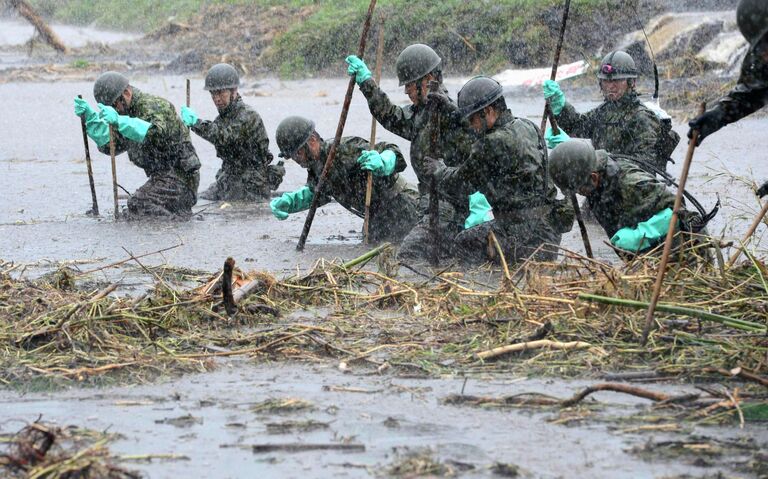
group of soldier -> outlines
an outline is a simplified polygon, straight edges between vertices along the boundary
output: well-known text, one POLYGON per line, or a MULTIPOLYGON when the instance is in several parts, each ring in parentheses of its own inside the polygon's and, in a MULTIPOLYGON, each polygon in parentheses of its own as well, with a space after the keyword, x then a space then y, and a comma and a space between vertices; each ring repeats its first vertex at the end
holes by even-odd
MULTIPOLYGON (((675 195, 667 189, 666 164, 680 137, 671 129, 671 120, 656 105, 640 102, 636 89, 638 72, 632 57, 623 51, 610 52, 602 61, 597 76, 605 102, 587 113, 578 113, 555 81, 544 82, 544 97, 560 128, 543 132, 529 120, 515 116, 507 106, 500 83, 483 75, 467 81, 453 102, 444 86, 440 56, 428 45, 414 44, 401 51, 396 64, 397 78, 411 101, 407 106, 396 106, 375 82, 365 61, 353 55, 346 58, 347 69, 366 99, 372 116, 386 129, 411 143, 410 162, 418 181, 412 186, 399 174, 408 166, 399 146, 385 141, 372 146, 360 137, 342 137, 318 204, 334 201, 360 217, 365 210, 367 175, 373 175, 370 215, 370 240, 398 242, 400 257, 424 259, 437 248, 439 256, 459 258, 474 263, 497 259, 500 250, 509 262, 529 257, 546 260, 555 258, 562 234, 572 229, 575 214, 568 199, 573 192, 586 197, 589 208, 620 256, 627 258, 655 249, 671 227, 691 236, 703 233, 707 218, 702 212, 681 211, 679 224, 670 226, 675 195), (430 195, 438 196, 438 218, 430 218, 430 195)), ((144 170, 149 180, 128 198, 128 213, 138 216, 189 216, 197 198, 200 162, 190 140, 189 129, 214 145, 222 164, 214 183, 200 195, 203 199, 253 201, 269 198, 286 174, 282 161, 273 165, 268 136, 260 115, 240 98, 238 73, 231 65, 219 64, 210 69, 204 82, 219 113, 213 121, 201 120, 193 109, 183 106, 178 117, 172 103, 139 90, 122 74, 107 71, 98 78, 93 89, 100 112, 76 97, 74 112, 85 120, 87 132, 103 153, 110 153, 110 132, 113 128, 115 153, 127 152, 130 161, 144 170)), ((690 122, 691 132, 698 131, 698 140, 768 104, 768 1, 741 0, 737 12, 738 26, 750 45, 737 86, 708 111, 690 122)), ((281 158, 290 158, 307 171, 306 186, 273 199, 269 204, 274 216, 280 220, 310 207, 333 141, 323 140, 311 119, 295 116, 283 119, 275 132, 281 158)), ((768 182, 757 191, 761 196, 768 193, 768 182)))

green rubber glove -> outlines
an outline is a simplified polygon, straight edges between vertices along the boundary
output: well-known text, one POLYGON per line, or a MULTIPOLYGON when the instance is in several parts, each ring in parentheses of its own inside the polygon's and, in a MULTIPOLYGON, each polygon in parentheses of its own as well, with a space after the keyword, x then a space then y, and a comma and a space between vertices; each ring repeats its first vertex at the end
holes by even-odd
POLYGON ((623 228, 617 231, 610 241, 616 247, 632 252, 641 251, 650 247, 652 243, 657 241, 667 234, 672 216, 672 208, 668 208, 657 213, 647 221, 641 222, 634 228, 628 227, 623 228))
POLYGON ((181 117, 183 122, 186 126, 191 127, 195 125, 199 120, 199 118, 195 111, 189 107, 186 106, 182 106, 180 111, 181 113, 181 117))
POLYGON ((89 105, 87 101, 76 97, 74 100, 74 110, 76 115, 85 118, 86 122, 86 134, 100 147, 106 145, 109 141, 109 127, 99 116, 98 112, 89 105))
POLYGON ((99 103, 98 105, 101 110, 100 114, 100 118, 108 124, 116 126, 120 134, 124 137, 128 139, 139 143, 143 142, 149 129, 151 128, 152 124, 139 118, 132 117, 124 115, 119 115, 113 107, 107 106, 99 103))
POLYGON ((557 135, 553 135, 551 127, 547 127, 545 134, 545 138, 547 145, 549 149, 554 149, 558 145, 571 139, 568 134, 563 130, 559 129, 560 133, 557 135))
POLYGON ((313 192, 307 185, 298 190, 284 193, 281 197, 273 199, 270 203, 270 207, 273 214, 278 220, 284 220, 288 218, 289 214, 298 212, 309 208, 313 198, 313 192))
POLYGON ((358 162, 363 170, 371 171, 374 176, 382 177, 391 175, 395 169, 396 161, 396 156, 394 152, 390 150, 386 150, 381 153, 373 150, 365 150, 357 159, 358 162))
POLYGON ((493 219, 491 215, 492 208, 488 202, 486 197, 482 193, 478 191, 469 196, 469 205, 470 215, 465 219, 464 228, 467 229, 476 226, 493 219))
POLYGON ((354 75, 356 83, 360 85, 364 82, 372 77, 371 72, 367 66, 364 61, 355 55, 349 55, 345 60, 349 66, 347 72, 350 76, 354 75))
POLYGON ((546 80, 543 85, 544 98, 549 101, 550 106, 552 113, 556 116, 560 114, 565 105, 565 97, 557 82, 552 80, 546 80))

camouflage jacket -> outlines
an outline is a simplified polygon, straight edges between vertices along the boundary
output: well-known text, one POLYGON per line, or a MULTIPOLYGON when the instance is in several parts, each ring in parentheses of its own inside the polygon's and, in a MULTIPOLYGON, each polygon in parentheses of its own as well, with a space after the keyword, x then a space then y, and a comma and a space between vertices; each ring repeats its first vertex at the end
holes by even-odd
POLYGON ((545 165, 546 146, 537 127, 528 120, 514 117, 509 109, 502 113, 493 126, 472 145, 470 155, 460 166, 440 168, 435 175, 440 183, 440 190, 458 192, 466 197, 476 191, 483 193, 493 208, 495 218, 503 223, 508 221, 518 223, 525 220, 526 212, 536 210, 536 215, 548 213, 548 209, 557 194, 552 182, 548 180, 545 165))
MULTIPOLYGON (((411 142, 410 159, 418 180, 418 187, 421 195, 428 195, 429 180, 425 170, 424 157, 442 158, 447 166, 458 166, 469 154, 473 138, 471 133, 465 124, 456 120, 452 115, 440 114, 435 139, 436 148, 433 148, 433 133, 435 126, 432 120, 432 109, 427 105, 415 106, 411 104, 401 107, 393 104, 388 97, 376 84, 374 80, 368 80, 359 86, 368 101, 370 112, 385 129, 411 142)), ((457 208, 457 213, 466 216, 468 209, 466 197, 460 200, 456 198, 448 198, 457 208)), ((441 84, 441 92, 447 95, 447 91, 441 84)))
MULTIPOLYGON (((336 152, 334 162, 324 185, 322 195, 317 205, 323 205, 335 200, 348 210, 361 217, 365 214, 365 196, 367 185, 367 171, 360 168, 357 159, 364 151, 369 149, 370 142, 359 137, 342 137, 336 152)), ((393 174, 385 177, 373 176, 373 186, 371 204, 371 209, 377 209, 379 205, 398 194, 406 184, 404 179, 400 179, 398 173, 404 171, 407 165, 403 156, 398 146, 390 143, 380 142, 375 145, 374 149, 379 152, 390 150, 396 154, 396 164, 393 174)), ((314 191, 317 185, 333 141, 323 141, 319 160, 311 162, 308 170, 307 185, 314 191)))
MULTIPOLYGON (((655 113, 642 104, 634 93, 629 92, 616 102, 607 101, 587 113, 578 113, 571 104, 567 103, 556 118, 559 126, 572 137, 591 139, 594 148, 636 157, 652 164, 657 164, 657 146, 661 129, 660 121, 655 113)), ((666 157, 661 164, 666 164, 666 157)))
POLYGON ((765 47, 764 45, 768 40, 768 34, 764 38, 751 47, 742 64, 740 75, 736 86, 725 96, 718 100, 713 110, 719 113, 720 119, 720 127, 735 122, 768 104, 768 64, 759 53, 765 47))
POLYGON ((662 182, 629 160, 613 159, 605 150, 597 150, 597 171, 600 175, 600 182, 597 188, 586 197, 592 213, 610 238, 619 230, 626 227, 634 227, 639 223, 649 219, 660 211, 674 206, 675 196, 662 182))
POLYGON ((264 181, 266 181, 266 170, 273 157, 269 150, 269 139, 261 117, 255 110, 243 102, 239 94, 213 121, 201 120, 191 130, 215 146, 217 155, 222 161, 222 170, 231 175, 237 175, 249 170, 257 170, 263 173, 264 181))
MULTIPOLYGON (((172 104, 163 98, 144 93, 136 87, 132 87, 133 96, 127 114, 132 117, 139 118, 152 124, 143 142, 139 143, 125 138, 115 129, 115 148, 116 154, 127 152, 130 161, 144 170, 148 177, 172 170, 184 181, 187 186, 196 191, 199 180, 200 163, 195 150, 190 140, 189 132, 178 116, 172 104)), ((109 143, 99 148, 102 153, 109 154, 109 143)))

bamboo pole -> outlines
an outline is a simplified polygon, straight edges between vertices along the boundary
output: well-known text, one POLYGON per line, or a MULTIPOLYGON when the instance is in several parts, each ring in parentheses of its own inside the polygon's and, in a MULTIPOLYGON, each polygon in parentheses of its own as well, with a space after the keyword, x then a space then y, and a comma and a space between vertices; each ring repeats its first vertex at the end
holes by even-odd
MULTIPOLYGON (((84 145, 87 170, 92 200, 92 207, 90 211, 85 214, 91 214, 95 216, 99 216, 99 211, 96 193, 91 159, 87 134, 86 121, 84 117, 81 117, 81 126, 84 145)), ((82 99, 82 95, 78 95, 78 98, 82 99)))
MULTIPOLYGON (((672 213, 665 241, 664 248, 658 273, 651 300, 646 317, 641 339, 640 344, 644 347, 653 325, 654 314, 659 298, 671 250, 674 235, 677 228, 679 211, 681 207, 684 192, 690 167, 699 137, 699 130, 693 130, 692 136, 689 142, 687 153, 684 162, 672 213)), ((706 109, 706 103, 701 103, 699 110, 699 114, 703 114, 706 109)))
MULTIPOLYGON (((373 181, 373 174, 369 170, 367 177, 365 200, 365 208, 363 230, 363 241, 365 245, 369 245, 369 236, 370 206, 372 197, 373 181)), ((378 85, 381 79, 384 38, 384 17, 382 16, 380 22, 377 48, 376 53, 375 81, 378 85)), ((377 121, 373 116, 371 123, 370 149, 373 150, 375 146, 377 121)))
POLYGON ((119 219, 118 191, 118 187, 116 173, 116 169, 115 136, 115 132, 114 128, 111 124, 109 127, 109 145, 111 161, 111 166, 113 187, 114 209, 114 213, 115 219, 119 219))
POLYGON ((768 212, 768 201, 763 206, 761 210, 755 218, 753 222, 741 241, 741 244, 737 250, 729 259, 727 265, 728 268, 732 267, 743 251, 748 240, 752 236, 763 219, 768 212))
MULTIPOLYGON (((350 78, 334 140, 330 148, 326 162, 317 183, 312 200, 297 247, 297 251, 303 251, 318 205, 325 182, 335 159, 338 143, 339 145, 344 128, 356 82, 354 76, 350 78)), ((357 54, 359 58, 363 59, 365 51, 367 37, 370 27, 371 21, 377 0, 371 0, 363 28, 357 54)))

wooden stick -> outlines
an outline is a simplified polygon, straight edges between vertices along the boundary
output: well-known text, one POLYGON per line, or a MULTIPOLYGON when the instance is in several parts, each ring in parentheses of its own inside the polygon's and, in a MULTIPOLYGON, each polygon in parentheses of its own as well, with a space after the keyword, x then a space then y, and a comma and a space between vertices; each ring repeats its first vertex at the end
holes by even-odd
POLYGON ((35 28, 44 40, 52 47, 56 50, 65 54, 69 53, 68 49, 61 41, 53 30, 48 26, 31 6, 24 0, 10 0, 9 2, 11 6, 17 10, 19 14, 30 22, 35 28))
POLYGON ((670 400, 672 396, 624 384, 616 383, 602 383, 588 387, 576 394, 571 398, 561 402, 561 407, 570 407, 580 402, 589 395, 595 392, 602 391, 611 391, 624 393, 658 402, 670 400))
MULTIPOLYGON (((92 209, 86 214, 91 214, 95 216, 99 216, 99 212, 92 167, 86 125, 86 121, 84 117, 81 117, 81 126, 84 145, 87 169, 92 199, 92 209)), ((82 99, 82 95, 78 95, 78 98, 82 99)))
POLYGON ((579 341, 563 342, 548 340, 543 340, 533 341, 503 346, 484 351, 476 354, 478 359, 487 359, 492 358, 513 352, 517 352, 535 349, 546 349, 566 350, 585 349, 593 346, 589 343, 579 341))
POLYGON ((191 106, 191 97, 190 80, 188 77, 186 80, 186 106, 189 107, 191 106))
MULTIPOLYGON (((594 257, 586 226, 581 213, 577 198, 575 193, 570 193, 570 200, 574 209, 576 219, 578 224, 585 249, 588 258, 593 259, 594 257)), ((545 113, 549 119, 550 123, 552 126, 552 131, 554 135, 558 135, 560 132, 556 119, 555 119, 548 102, 545 104, 545 113)))
MULTIPOLYGON (((297 247, 297 251, 303 251, 308 236, 318 205, 325 182, 335 159, 337 147, 340 142, 344 128, 356 82, 353 75, 349 82, 334 140, 330 148, 326 162, 317 183, 312 200, 297 247)), ((360 59, 363 59, 365 51, 366 42, 373 14, 377 0, 371 0, 365 21, 357 54, 360 59)))
POLYGON ((226 313, 230 317, 235 315, 239 311, 233 296, 232 285, 232 279, 235 262, 234 258, 228 257, 225 261, 221 278, 222 284, 222 298, 226 313))
MULTIPOLYGON (((565 33, 570 6, 570 0, 565 0, 565 3, 561 25, 558 42, 556 48, 550 78, 550 80, 556 80, 556 76, 565 33)), ((540 129, 543 136, 545 131, 547 118, 548 118, 548 109, 546 104, 542 120, 540 129)))
POLYGON ((756 230, 756 229, 763 220, 763 219, 768 212, 768 201, 763 206, 761 210, 755 218, 753 222, 745 235, 741 241, 741 244, 737 250, 729 259, 727 265, 728 268, 732 267, 743 251, 745 247, 746 243, 756 230))
MULTIPOLYGON (((649 334, 652 328, 654 320, 654 313, 659 299, 675 233, 677 229, 679 211, 681 207, 683 195, 685 188, 690 167, 698 140, 699 134, 699 130, 693 130, 684 162, 672 213, 665 241, 664 248, 658 273, 651 300, 646 317, 641 339, 640 344, 645 346, 649 334)), ((706 104, 702 103, 699 110, 699 114, 703 114, 706 109, 706 104)))
POLYGON ((119 219, 118 191, 117 179, 116 175, 115 142, 115 133, 114 128, 111 124, 109 127, 109 145, 111 160, 111 164, 113 187, 114 209, 114 213, 115 219, 119 219))
POLYGON ((179 243, 179 244, 161 249, 153 252, 146 253, 105 265, 100 267, 84 271, 78 272, 75 276, 81 276, 100 271, 105 269, 123 264, 133 260, 135 258, 142 258, 147 256, 161 253, 169 250, 174 249, 183 245, 183 243, 179 243))
MULTIPOLYGON (((372 197, 373 181, 373 174, 369 171, 367 175, 367 179, 365 199, 365 208, 363 230, 363 241, 365 245, 369 245, 369 236, 370 206, 372 197)), ((382 16, 380 20, 378 41, 376 53, 375 82, 379 85, 381 77, 384 40, 384 17, 382 16)), ((370 149, 373 150, 375 146, 377 121, 374 116, 371 122, 370 149)))
MULTIPOLYGON (((439 220, 439 193, 437 180, 433 177, 430 181, 429 192, 429 203, 428 207, 429 217, 429 225, 432 238, 432 246, 430 254, 430 261, 433 266, 439 266, 440 237, 439 220)), ((440 156, 438 152, 439 144, 439 125, 440 120, 438 108, 438 104, 436 103, 432 106, 431 121, 432 125, 431 140, 431 154, 436 158, 440 156)), ((429 89, 430 93, 438 93, 440 85, 438 81, 432 80, 429 84, 429 89)))

